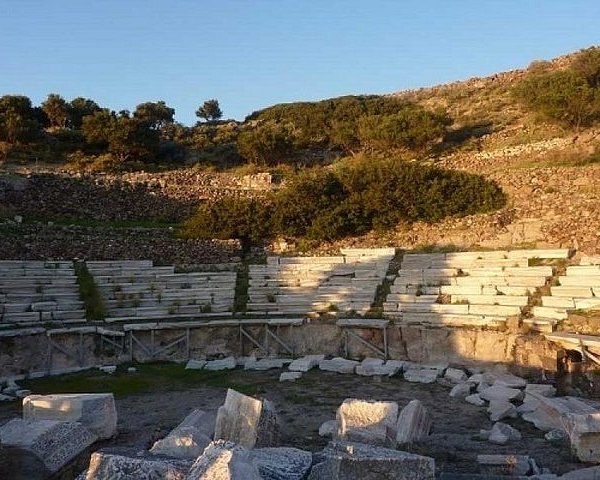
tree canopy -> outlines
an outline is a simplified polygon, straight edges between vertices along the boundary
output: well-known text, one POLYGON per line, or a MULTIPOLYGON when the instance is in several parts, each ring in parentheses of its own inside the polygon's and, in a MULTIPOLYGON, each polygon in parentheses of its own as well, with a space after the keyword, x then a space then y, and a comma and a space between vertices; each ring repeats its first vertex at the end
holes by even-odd
POLYGON ((222 118, 222 112, 220 108, 218 100, 214 99, 210 99, 205 101, 198 109, 196 112, 196 116, 204 119, 207 121, 216 121, 222 118))

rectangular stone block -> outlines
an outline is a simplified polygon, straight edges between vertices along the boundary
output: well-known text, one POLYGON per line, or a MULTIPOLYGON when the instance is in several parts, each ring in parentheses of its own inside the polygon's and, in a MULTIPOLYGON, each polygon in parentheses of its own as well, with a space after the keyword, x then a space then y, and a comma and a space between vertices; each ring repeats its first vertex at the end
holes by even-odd
POLYGON ((451 295, 451 303, 460 302, 464 302, 476 305, 491 305, 514 306, 525 307, 528 303, 528 296, 499 295, 451 295))
POLYGON ((433 458, 376 446, 372 446, 359 443, 331 442, 322 453, 323 461, 314 465, 307 480, 330 480, 334 479, 347 480, 433 480, 435 476, 435 463, 433 458))
POLYGON ((576 287, 589 287, 593 288, 596 287, 600 287, 600 275, 596 276, 559 276, 559 282, 561 286, 576 287))
POLYGON ((551 286, 551 292, 552 296, 561 297, 573 297, 584 298, 593 296, 592 289, 589 287, 582 287, 560 286, 551 286))
POLYGON ((469 314, 480 315, 503 316, 519 316, 521 313, 521 308, 517 306, 493 305, 469 305, 468 310, 469 314))
POLYGON ((65 422, 50 420, 29 421, 21 419, 14 419, 0 427, 0 441, 2 448, 4 460, 0 466, 0 478, 21 478, 31 480, 45 480, 64 466, 74 459, 96 441, 97 437, 82 425, 76 422, 65 422))
POLYGON ((29 395, 23 399, 23 419, 28 421, 51 420, 74 422, 79 422, 101 439, 107 439, 117 435, 117 413, 113 393, 100 393, 98 394, 62 394, 40 395, 29 395))
POLYGON ((542 302, 542 306, 547 307, 561 308, 562 309, 575 308, 575 303, 572 297, 567 297, 544 296, 541 297, 542 302))
POLYGON ((566 309, 556 308, 552 307, 534 306, 532 310, 533 315, 537 317, 548 318, 559 320, 568 319, 568 314, 566 309))
POLYGON ((274 406, 268 400, 259 400, 242 394, 232 389, 228 389, 225 403, 218 409, 215 427, 215 440, 221 440, 230 441, 250 449, 256 446, 275 446, 278 434, 278 427, 274 406))
POLYGON ((336 437, 341 440, 354 441, 373 445, 396 446, 396 425, 398 413, 398 405, 394 402, 382 402, 353 399, 346 399, 338 409, 336 416, 338 428, 336 437))

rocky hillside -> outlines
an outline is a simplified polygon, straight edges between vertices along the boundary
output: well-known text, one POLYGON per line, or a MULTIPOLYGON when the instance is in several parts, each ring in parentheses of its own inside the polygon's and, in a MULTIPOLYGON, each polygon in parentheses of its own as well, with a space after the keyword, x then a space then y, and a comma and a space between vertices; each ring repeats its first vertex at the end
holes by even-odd
MULTIPOLYGON (((455 122, 439 149, 431 151, 428 159, 414 159, 450 169, 474 172, 497 182, 508 195, 509 201, 503 209, 493 213, 446 219, 436 224, 417 223, 402 225, 384 234, 373 233, 318 247, 318 251, 330 251, 342 246, 398 246, 415 249, 433 246, 447 248, 554 247, 573 247, 589 253, 600 253, 600 127, 568 128, 543 120, 523 107, 515 98, 513 87, 528 74, 528 70, 517 70, 482 78, 476 78, 441 86, 392 94, 428 108, 443 107, 455 122)), ((68 175, 17 175, 0 182, 0 214, 10 221, 16 216, 26 217, 24 221, 74 219, 103 222, 125 221, 136 222, 177 222, 188 215, 202 200, 227 195, 245 195, 256 188, 270 188, 270 177, 242 178, 230 173, 202 172, 191 168, 158 174, 68 175)), ((545 71, 559 71, 572 65, 574 54, 543 64, 545 71)), ((278 246, 291 247, 287 242, 276 242, 278 246)), ((528 69, 541 68, 539 62, 528 69)), ((26 256, 36 258, 29 251, 26 256)))

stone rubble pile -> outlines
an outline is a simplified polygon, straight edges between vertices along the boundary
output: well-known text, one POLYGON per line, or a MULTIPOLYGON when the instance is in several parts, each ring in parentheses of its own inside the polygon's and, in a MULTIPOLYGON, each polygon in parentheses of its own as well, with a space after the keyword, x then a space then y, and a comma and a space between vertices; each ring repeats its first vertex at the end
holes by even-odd
MULTIPOLYGON (((396 402, 354 399, 347 399, 339 406, 335 419, 324 423, 319 430, 319 435, 332 437, 324 451, 313 454, 293 448, 279 446, 279 424, 274 405, 267 400, 250 397, 230 389, 223 404, 215 415, 201 410, 194 410, 164 438, 158 441, 145 453, 106 449, 93 453, 88 471, 80 476, 80 480, 129 480, 134 478, 275 480, 334 479, 433 479, 435 475, 434 459, 397 450, 432 441, 433 420, 427 408, 418 400, 412 400, 401 409, 396 402)), ((573 397, 555 397, 556 390, 553 385, 528 383, 525 379, 500 370, 473 371, 444 364, 424 365, 396 361, 392 364, 398 375, 403 372, 407 381, 420 381, 416 373, 428 372, 438 384, 447 387, 452 401, 467 401, 476 395, 479 404, 489 411, 492 429, 479 431, 479 439, 502 446, 522 441, 522 433, 502 420, 519 416, 548 432, 546 440, 559 444, 569 442, 575 455, 584 462, 600 462, 600 409, 586 401, 573 397)), ((66 394, 62 395, 33 395, 23 400, 23 419, 15 419, 0 427, 0 443, 10 468, 31 468, 31 479, 45 479, 79 456, 98 439, 116 435, 116 413, 112 394, 66 394)), ((512 455, 478 455, 480 478, 492 475, 518 475, 538 478, 595 478, 577 475, 577 471, 558 477, 540 468, 534 459, 516 453, 512 455)), ((287 366, 300 369, 282 373, 299 374, 326 362, 339 362, 344 359, 327 360, 322 356, 309 356, 294 363, 280 359, 268 359, 279 368, 287 366)), ((373 369, 381 376, 390 376, 389 370, 382 369, 388 362, 369 358, 341 371, 346 374, 373 369)), ((261 361, 251 357, 239 362, 234 358, 227 360, 230 364, 251 365, 261 361)), ((582 471, 581 475, 593 475, 596 471, 582 471)))

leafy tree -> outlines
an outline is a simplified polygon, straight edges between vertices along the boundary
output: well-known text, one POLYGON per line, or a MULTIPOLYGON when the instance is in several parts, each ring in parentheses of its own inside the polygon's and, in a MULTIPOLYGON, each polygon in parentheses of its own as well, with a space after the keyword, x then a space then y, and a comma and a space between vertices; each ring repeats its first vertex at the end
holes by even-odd
POLYGON ((69 105, 63 97, 57 94, 51 93, 41 105, 42 109, 47 116, 51 127, 64 128, 67 126, 67 122, 69 118, 69 105))
POLYGON ((153 129, 145 122, 138 119, 127 116, 121 115, 114 120, 108 136, 108 151, 113 154, 121 161, 134 160, 138 160, 147 162, 155 159, 159 149, 159 132, 153 129))
POLYGON ((164 101, 160 101, 156 102, 147 102, 138 105, 134 111, 133 116, 140 121, 148 123, 151 129, 156 130, 160 130, 165 127, 165 126, 174 122, 174 118, 175 110, 172 108, 167 106, 164 101))
POLYGON ((219 120, 222 116, 222 111, 220 108, 218 100, 214 99, 211 99, 204 102, 199 108, 196 112, 196 116, 204 119, 207 121, 215 121, 219 120))
POLYGON ((600 88, 600 47, 591 47, 580 52, 575 59, 572 68, 574 71, 584 77, 588 83, 593 88, 600 88))
POLYGON ((0 139, 14 144, 28 142, 38 138, 41 134, 40 124, 37 120, 38 114, 32 106, 30 99, 26 96, 14 95, 6 95, 0 98, 0 139))
POLYGON ((85 139, 87 143, 101 147, 107 147, 110 135, 116 121, 115 114, 110 112, 108 109, 103 109, 92 114, 82 117, 82 128, 85 139))
POLYGON ((293 151, 294 138, 291 126, 280 124, 272 121, 261 124, 254 128, 248 129, 240 133, 237 139, 237 145, 239 153, 244 157, 253 163, 265 165, 274 165, 288 159, 293 151))
POLYGON ((151 128, 148 123, 131 117, 125 111, 117 115, 105 109, 84 117, 82 129, 87 142, 100 148, 105 148, 119 160, 124 161, 132 160, 151 161, 155 159, 159 146, 159 132, 151 128))
POLYGON ((69 126, 74 129, 78 130, 82 128, 83 120, 84 117, 91 115, 102 110, 95 101, 82 97, 76 97, 69 103, 69 126))

